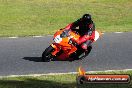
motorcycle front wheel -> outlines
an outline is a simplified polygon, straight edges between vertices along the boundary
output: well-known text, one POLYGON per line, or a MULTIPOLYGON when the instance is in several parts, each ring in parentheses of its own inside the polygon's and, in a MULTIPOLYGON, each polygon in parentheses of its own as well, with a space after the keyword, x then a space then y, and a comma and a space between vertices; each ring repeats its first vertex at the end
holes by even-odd
POLYGON ((53 57, 54 56, 50 53, 55 49, 50 45, 49 47, 45 49, 45 50, 42 54, 42 60, 43 62, 47 62, 51 61, 51 60, 53 57))

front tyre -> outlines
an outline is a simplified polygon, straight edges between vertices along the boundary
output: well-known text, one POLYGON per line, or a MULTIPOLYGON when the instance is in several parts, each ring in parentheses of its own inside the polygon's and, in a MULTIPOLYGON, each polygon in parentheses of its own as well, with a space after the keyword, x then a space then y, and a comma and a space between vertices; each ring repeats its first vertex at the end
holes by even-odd
POLYGON ((54 49, 51 45, 49 47, 45 49, 45 50, 42 54, 42 60, 43 62, 47 62, 51 61, 51 60, 53 57, 51 53, 54 49))

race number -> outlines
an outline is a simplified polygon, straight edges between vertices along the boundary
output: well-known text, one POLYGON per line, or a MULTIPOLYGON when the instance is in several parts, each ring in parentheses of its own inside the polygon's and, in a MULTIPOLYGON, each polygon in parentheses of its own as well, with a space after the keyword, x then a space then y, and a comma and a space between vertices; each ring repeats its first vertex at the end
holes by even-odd
POLYGON ((55 44, 56 43, 60 43, 62 41, 62 37, 61 39, 60 35, 57 35, 54 39, 55 44))

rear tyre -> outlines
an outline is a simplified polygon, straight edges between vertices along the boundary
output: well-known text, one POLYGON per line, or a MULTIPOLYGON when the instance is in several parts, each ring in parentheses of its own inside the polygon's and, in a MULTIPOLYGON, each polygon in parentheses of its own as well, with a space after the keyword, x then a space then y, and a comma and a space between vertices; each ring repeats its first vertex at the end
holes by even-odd
POLYGON ((92 46, 89 46, 87 49, 87 51, 80 50, 81 53, 78 54, 78 59, 83 59, 87 56, 88 56, 92 49, 92 46))
POLYGON ((92 50, 92 46, 89 46, 87 51, 85 52, 85 56, 89 55, 89 54, 91 51, 92 50))
POLYGON ((45 50, 42 54, 42 60, 43 62, 47 62, 51 61, 51 60, 53 57, 54 56, 50 53, 55 49, 50 45, 49 47, 45 49, 45 50))

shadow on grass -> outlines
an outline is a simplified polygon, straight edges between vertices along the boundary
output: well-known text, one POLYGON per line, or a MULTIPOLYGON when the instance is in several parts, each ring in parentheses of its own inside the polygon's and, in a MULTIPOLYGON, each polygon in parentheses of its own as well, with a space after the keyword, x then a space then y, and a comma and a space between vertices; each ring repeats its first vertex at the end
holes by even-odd
POLYGON ((0 80, 0 88, 132 88, 132 85, 128 84, 89 84, 77 85, 76 82, 68 82, 70 83, 66 82, 57 82, 49 80, 41 80, 33 78, 24 78, 24 81, 18 80, 0 80))

